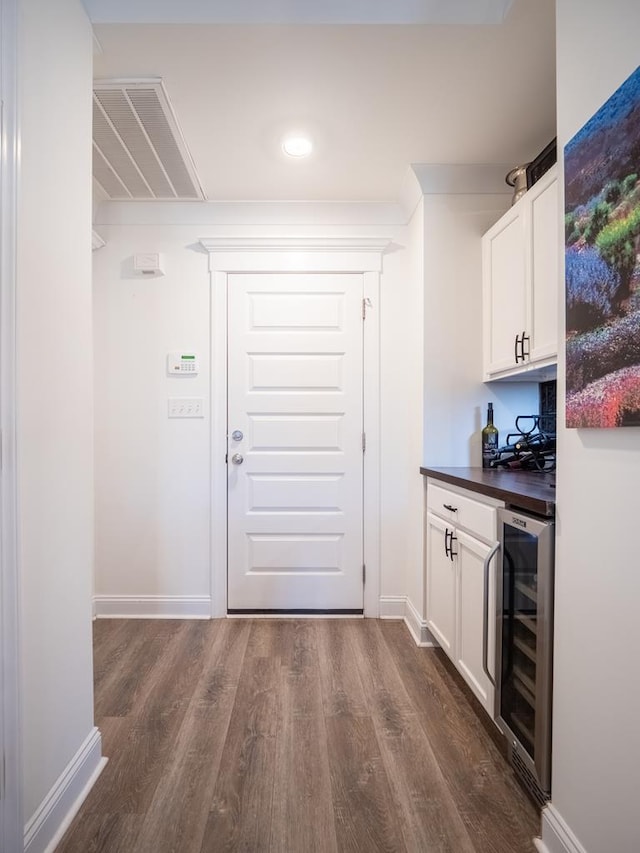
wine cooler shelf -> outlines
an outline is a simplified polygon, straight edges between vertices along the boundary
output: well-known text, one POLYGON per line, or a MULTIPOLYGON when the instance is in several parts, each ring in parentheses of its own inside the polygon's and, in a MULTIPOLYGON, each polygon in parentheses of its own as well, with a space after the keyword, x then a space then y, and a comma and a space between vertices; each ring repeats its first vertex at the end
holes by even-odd
POLYGON ((511 717, 516 733, 520 735, 522 744, 530 755, 533 749, 535 736, 534 729, 534 719, 533 715, 528 715, 520 712, 518 713, 513 713, 511 717))
POLYGON ((532 710, 535 712, 535 684, 531 682, 529 687, 518 675, 517 670, 518 669, 514 668, 514 687, 520 697, 522 697, 532 710))
POLYGON ((531 602, 535 605, 537 602, 537 591, 535 587, 520 580, 515 580, 514 586, 516 591, 527 598, 531 602))
MULTIPOLYGON (((516 650, 524 655, 535 664, 536 660, 536 651, 535 642, 530 638, 525 635, 524 637, 514 634, 512 642, 514 650, 516 650)), ((510 674, 507 671, 506 675, 510 674)))
POLYGON ((521 612, 515 613, 515 619, 519 627, 528 631, 535 637, 537 633, 536 620, 535 613, 531 614, 521 612))

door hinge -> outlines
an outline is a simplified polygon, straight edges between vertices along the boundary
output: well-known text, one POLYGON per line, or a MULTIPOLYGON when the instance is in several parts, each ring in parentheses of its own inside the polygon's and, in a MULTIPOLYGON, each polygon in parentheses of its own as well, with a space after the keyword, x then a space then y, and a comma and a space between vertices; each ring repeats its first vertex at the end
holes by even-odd
POLYGON ((225 464, 228 464, 228 453, 226 453, 225 456, 225 464))
POLYGON ((366 318, 366 311, 367 307, 371 307, 372 305, 371 299, 365 296, 362 300, 362 319, 365 320, 366 318))
POLYGON ((366 581, 366 566, 367 565, 363 564, 362 569, 362 577, 363 585, 366 581))
POLYGON ((362 452, 365 453, 366 449, 366 433, 363 432, 362 435, 362 452))

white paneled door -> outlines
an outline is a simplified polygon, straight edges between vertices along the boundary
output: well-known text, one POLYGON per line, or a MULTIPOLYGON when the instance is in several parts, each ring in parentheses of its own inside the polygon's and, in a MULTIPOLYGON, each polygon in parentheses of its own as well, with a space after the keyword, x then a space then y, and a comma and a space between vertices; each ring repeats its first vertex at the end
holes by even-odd
POLYGON ((229 274, 228 289, 228 611, 330 611, 363 612, 363 274, 313 273, 252 274, 229 274))

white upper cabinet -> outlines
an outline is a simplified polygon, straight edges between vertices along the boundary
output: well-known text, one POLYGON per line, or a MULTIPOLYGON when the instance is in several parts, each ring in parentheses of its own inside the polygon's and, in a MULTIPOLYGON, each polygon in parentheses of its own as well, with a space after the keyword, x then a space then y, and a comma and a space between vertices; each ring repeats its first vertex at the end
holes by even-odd
POLYGON ((555 165, 483 236, 483 360, 485 381, 503 377, 514 378, 555 364, 557 358, 558 272, 559 233, 558 226, 557 169, 555 165))
POLYGON ((485 373, 492 374, 514 369, 516 362, 516 340, 525 330, 527 320, 525 274, 525 235, 523 209, 518 203, 506 213, 483 238, 483 303, 484 321, 483 336, 485 349, 484 356, 485 373))
POLYGON ((527 253, 530 264, 530 310, 528 327, 531 335, 530 352, 530 363, 539 363, 545 360, 557 361, 558 311, 558 278, 559 248, 557 171, 555 166, 546 181, 547 174, 529 190, 529 249, 527 253))

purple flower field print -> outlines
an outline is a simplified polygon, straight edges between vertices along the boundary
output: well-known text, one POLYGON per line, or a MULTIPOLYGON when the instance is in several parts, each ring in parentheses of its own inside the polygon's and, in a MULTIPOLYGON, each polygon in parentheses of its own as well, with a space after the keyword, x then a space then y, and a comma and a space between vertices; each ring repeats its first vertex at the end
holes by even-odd
POLYGON ((566 426, 572 428, 605 428, 640 425, 640 71, 639 67, 565 146, 565 244, 566 326, 566 426))

